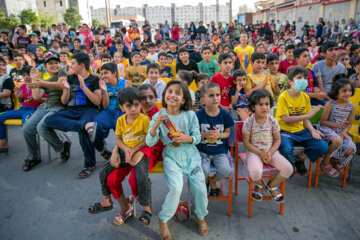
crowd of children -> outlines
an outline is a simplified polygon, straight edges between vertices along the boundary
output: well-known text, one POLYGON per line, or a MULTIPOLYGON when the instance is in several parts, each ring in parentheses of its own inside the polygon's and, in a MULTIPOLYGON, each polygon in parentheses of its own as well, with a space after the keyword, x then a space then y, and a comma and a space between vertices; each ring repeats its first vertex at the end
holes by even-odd
POLYGON ((244 121, 242 131, 250 178, 256 183, 251 198, 261 202, 264 185, 262 179, 263 164, 269 164, 280 171, 265 187, 277 204, 285 201, 277 186, 297 171, 302 175, 308 173, 303 161, 308 158, 313 162, 323 156, 320 168, 330 177, 336 177, 353 158, 356 153, 356 147, 348 133, 354 117, 355 107, 348 101, 359 85, 360 57, 356 58, 351 66, 345 43, 341 46, 334 42, 328 41, 319 46, 311 40, 311 48, 301 42, 296 44, 290 39, 279 38, 273 43, 260 39, 255 43, 249 40, 249 33, 241 32, 238 41, 213 34, 212 39, 165 40, 156 45, 149 40, 133 39, 132 47, 125 30, 111 38, 111 33, 105 30, 103 37, 97 29, 91 34, 87 26, 83 26, 83 33, 70 44, 64 41, 53 40, 49 49, 39 43, 38 36, 35 32, 29 35, 31 41, 24 50, 19 45, 10 60, 8 54, 0 57, 0 152, 9 152, 4 121, 8 119, 21 119, 23 124, 22 131, 27 152, 22 170, 28 171, 41 162, 36 134, 41 135, 60 156, 62 162, 66 162, 70 159, 71 143, 67 138, 61 137, 61 132, 77 131, 84 156, 84 167, 78 174, 78 178, 88 178, 96 168, 96 149, 107 162, 99 174, 103 199, 89 208, 89 212, 93 214, 113 209, 111 194, 121 207, 114 217, 114 224, 121 226, 132 214, 136 200, 145 208, 139 219, 149 225, 152 219, 150 171, 158 161, 162 159, 165 178, 168 189, 159 217, 161 239, 171 239, 167 223, 174 215, 178 206, 183 185, 183 174, 187 175, 195 200, 195 212, 200 234, 205 237, 210 231, 205 219, 207 214, 208 196, 217 198, 221 194, 216 182, 231 175, 232 167, 229 161, 229 138, 234 128, 234 121, 244 121), (107 149, 105 142, 112 128, 116 136, 114 150, 107 149), (130 173, 129 182, 133 195, 126 197, 122 188, 122 182, 130 173), (323 111, 319 125, 316 129, 309 120, 319 111, 323 111), (305 150, 294 156, 294 144, 301 145, 305 150), (15 101, 19 101, 22 108, 14 109, 15 101))

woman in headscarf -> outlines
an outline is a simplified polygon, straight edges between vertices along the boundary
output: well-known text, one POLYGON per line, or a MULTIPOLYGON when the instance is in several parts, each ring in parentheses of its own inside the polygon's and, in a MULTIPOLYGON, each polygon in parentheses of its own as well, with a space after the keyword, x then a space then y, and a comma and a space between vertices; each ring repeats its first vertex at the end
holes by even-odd
POLYGON ((81 45, 86 45, 87 52, 88 51, 90 51, 90 45, 93 40, 94 42, 94 39, 91 32, 90 31, 88 25, 84 23, 81 28, 81 33, 79 37, 79 38, 81 41, 81 45))

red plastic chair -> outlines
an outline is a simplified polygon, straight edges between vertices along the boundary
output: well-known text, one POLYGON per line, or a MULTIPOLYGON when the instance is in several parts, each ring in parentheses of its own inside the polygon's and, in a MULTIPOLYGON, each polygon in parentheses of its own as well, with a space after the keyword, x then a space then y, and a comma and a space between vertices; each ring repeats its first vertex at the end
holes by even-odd
MULTIPOLYGON (((235 122, 235 137, 234 142, 231 147, 231 151, 235 159, 235 196, 238 192, 238 181, 244 180, 248 183, 249 187, 248 198, 248 217, 251 218, 252 216, 252 204, 254 201, 252 198, 253 182, 249 176, 248 172, 247 165, 246 153, 239 153, 239 144, 242 144, 242 130, 243 122, 235 122), (244 167, 247 172, 247 176, 243 176, 239 177, 239 161, 241 161, 244 167)), ((263 174, 262 178, 269 178, 271 182, 273 175, 277 170, 270 165, 264 164, 263 170, 263 174)), ((285 181, 283 181, 280 186, 282 195, 285 196, 285 181)), ((285 203, 281 203, 280 206, 279 214, 283 214, 284 204, 285 203)), ((272 200, 271 196, 263 196, 263 200, 272 200)))

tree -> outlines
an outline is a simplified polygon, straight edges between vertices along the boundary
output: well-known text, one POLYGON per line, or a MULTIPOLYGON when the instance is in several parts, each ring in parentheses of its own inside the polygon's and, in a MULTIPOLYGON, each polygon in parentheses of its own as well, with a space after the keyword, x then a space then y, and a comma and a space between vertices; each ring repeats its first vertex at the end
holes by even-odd
POLYGON ((64 14, 64 20, 66 23, 67 24, 73 27, 76 27, 80 25, 81 23, 82 18, 80 14, 79 13, 78 9, 74 7, 69 7, 64 14))
POLYGON ((92 19, 92 26, 96 27, 97 28, 101 26, 102 25, 101 22, 96 19, 92 19))
POLYGON ((20 23, 17 18, 8 16, 6 16, 4 12, 0 12, 0 29, 4 29, 8 30, 14 27, 16 27, 20 25, 20 23))
POLYGON ((22 24, 32 24, 36 22, 37 22, 38 18, 35 12, 30 9, 25 9, 23 10, 22 10, 19 16, 20 19, 22 24))
POLYGON ((46 29, 53 24, 56 23, 57 17, 56 15, 47 15, 45 14, 41 11, 39 11, 38 21, 38 25, 44 30, 46 29))

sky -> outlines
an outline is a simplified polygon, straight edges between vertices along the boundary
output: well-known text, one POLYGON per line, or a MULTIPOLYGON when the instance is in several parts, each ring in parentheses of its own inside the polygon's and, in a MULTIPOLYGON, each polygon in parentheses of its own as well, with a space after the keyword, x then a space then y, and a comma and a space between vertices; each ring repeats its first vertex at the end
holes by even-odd
MULTIPOLYGON (((136 0, 128 1, 114 0, 110 0, 110 7, 114 9, 116 5, 120 5, 122 7, 130 7, 128 6, 140 7, 144 4, 147 4, 153 6, 155 1, 157 6, 170 6, 172 2, 173 3, 176 3, 176 6, 189 5, 197 5, 201 2, 205 5, 211 5, 216 4, 216 0, 183 0, 179 1, 171 0, 136 0)), ((254 9, 254 3, 258 0, 233 0, 233 14, 237 13, 238 11, 238 7, 244 4, 247 4, 250 8, 254 9)), ((105 7, 105 1, 103 0, 101 1, 90 1, 90 5, 91 5, 95 8, 93 9, 105 7)), ((221 5, 225 5, 230 0, 219 0, 219 4, 221 5)))

